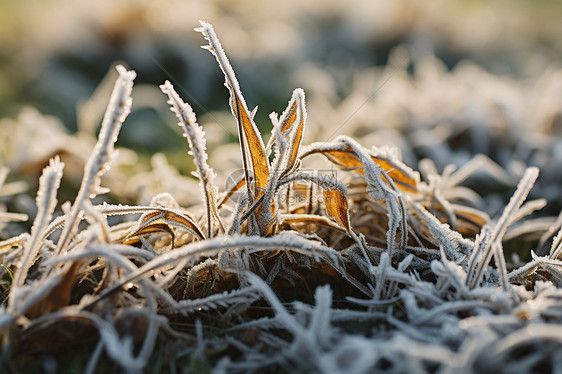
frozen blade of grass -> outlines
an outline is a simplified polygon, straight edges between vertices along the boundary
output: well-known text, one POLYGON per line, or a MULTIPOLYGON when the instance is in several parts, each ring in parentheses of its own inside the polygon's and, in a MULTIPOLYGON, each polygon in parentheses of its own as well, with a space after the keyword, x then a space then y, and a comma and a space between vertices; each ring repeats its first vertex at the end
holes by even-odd
POLYGON ((456 300, 454 301, 449 301, 423 312, 415 315, 410 318, 410 322, 418 325, 429 324, 434 324, 438 325, 444 322, 447 316, 460 311, 465 311, 469 313, 475 309, 479 308, 483 308, 487 306, 487 302, 480 300, 456 300))
POLYGON ((93 227, 97 227, 101 237, 104 243, 110 243, 111 231, 108 221, 104 215, 94 208, 90 200, 85 200, 83 206, 83 208, 86 215, 86 219, 90 225, 89 230, 93 227))
POLYGON ((238 123, 238 130, 246 181, 246 185, 250 187, 250 162, 253 172, 254 188, 248 187, 251 204, 258 195, 259 189, 265 189, 269 175, 269 167, 262 138, 260 133, 247 106, 241 91, 233 69, 215 33, 212 25, 203 21, 200 21, 202 27, 196 29, 196 31, 201 32, 210 44, 204 48, 209 50, 215 57, 225 77, 225 86, 229 89, 231 96, 230 104, 232 112, 238 123))
POLYGON ((242 213, 244 209, 249 203, 249 196, 247 190, 242 196, 240 200, 237 204, 234 212, 232 221, 231 226, 228 232, 229 236, 237 235, 241 233, 241 228, 243 215, 242 213))
POLYGON ((415 203, 411 205, 414 209, 425 221, 428 227, 428 230, 431 236, 438 241, 439 245, 443 248, 447 257, 455 261, 460 259, 463 254, 467 254, 472 247, 472 243, 468 240, 463 238, 461 234, 453 230, 446 224, 441 223, 435 216, 430 213, 421 205, 415 203))
POLYGON ((30 239, 30 235, 27 233, 23 233, 19 235, 11 238, 4 241, 0 241, 0 256, 5 255, 13 251, 12 247, 17 246, 21 246, 30 239))
POLYGON ((279 181, 279 185, 285 184, 299 180, 304 180, 315 183, 323 189, 323 195, 324 203, 327 214, 335 220, 338 226, 345 230, 348 235, 353 238, 360 247, 366 261, 371 265, 371 260, 366 251, 366 244, 363 236, 358 236, 352 229, 349 216, 347 187, 344 183, 329 175, 320 175, 307 172, 299 172, 288 176, 279 181))
POLYGON ((543 208, 547 205, 547 199, 537 199, 535 200, 529 201, 523 204, 512 217, 510 221, 509 220, 509 225, 513 224, 513 223, 518 221, 534 212, 543 208))
POLYGON ((132 102, 131 93, 136 73, 133 71, 127 71, 121 64, 116 67, 119 74, 119 78, 115 84, 101 127, 97 143, 84 168, 84 174, 79 191, 70 211, 65 220, 63 230, 57 244, 56 254, 64 252, 71 236, 77 228, 79 215, 83 210, 83 205, 85 200, 98 193, 100 186, 100 178, 110 166, 110 162, 114 152, 114 146, 122 124, 130 112, 132 102))
POLYGON ((392 267, 390 258, 388 253, 384 251, 381 255, 379 263, 377 266, 371 266, 369 270, 371 274, 375 277, 375 289, 373 292, 373 300, 378 301, 382 299, 383 287, 387 286, 386 281, 386 270, 392 267))
POLYGON ((476 236, 473 248, 470 255, 468 262, 467 268, 467 285, 471 284, 473 280, 472 278, 474 274, 473 270, 477 265, 479 260, 480 260, 485 248, 487 248, 491 235, 492 229, 488 224, 482 227, 481 232, 476 236))
POLYGON ((300 157, 303 158, 313 154, 322 154, 329 160, 340 168, 350 171, 364 172, 364 155, 369 158, 389 175, 386 176, 392 178, 396 185, 402 190, 416 193, 419 182, 419 173, 415 172, 399 160, 395 152, 391 152, 387 149, 382 149, 374 147, 370 150, 363 148, 351 138, 344 136, 339 136, 334 142, 328 143, 314 143, 305 148, 300 157), (358 149, 362 155, 357 154, 358 149))
POLYGON ((324 285, 316 288, 315 293, 315 304, 309 327, 310 340, 316 340, 319 344, 324 346, 329 344, 329 338, 332 333, 331 328, 331 319, 332 291, 328 285, 324 285))
POLYGON ((458 367, 455 353, 448 348, 438 344, 424 343, 413 341, 402 335, 398 335, 390 342, 394 350, 408 355, 409 358, 417 357, 430 362, 434 362, 453 368, 457 369, 458 367))
POLYGON ((188 140, 195 162, 206 207, 207 215, 207 237, 211 239, 213 231, 211 215, 218 222, 222 230, 225 231, 219 214, 216 201, 217 189, 214 183, 214 173, 207 163, 208 156, 206 150, 206 142, 205 135, 202 128, 197 122, 195 114, 191 106, 183 101, 174 89, 171 82, 167 81, 160 87, 162 92, 168 96, 171 111, 175 113, 179 121, 178 125, 182 127, 184 133, 188 140))
POLYGON ((356 154, 364 168, 364 172, 365 180, 368 184, 367 191, 370 196, 375 199, 384 199, 387 206, 388 223, 387 238, 387 245, 391 259, 396 246, 396 237, 399 227, 401 232, 399 249, 403 249, 406 246, 408 233, 406 219, 407 221, 405 204, 401 194, 395 184, 393 179, 389 177, 386 171, 377 165, 367 150, 366 150, 351 138, 340 136, 335 140, 348 145, 356 154))
MULTIPOLYGON (((58 156, 50 160, 49 164, 43 171, 42 175, 39 180, 39 187, 36 199, 37 213, 31 231, 31 235, 28 241, 24 245, 24 253, 19 265, 15 273, 14 280, 12 285, 13 289, 20 287, 25 281, 30 266, 32 265, 42 243, 41 238, 42 234, 50 220, 57 203, 56 195, 61 181, 64 165, 58 156)), ((14 299, 15 292, 10 292, 10 305, 14 303, 14 299)))
POLYGON ((522 344, 528 343, 539 340, 552 340, 562 345, 562 326, 558 324, 548 323, 534 323, 528 325, 509 334, 497 342, 493 350, 493 355, 504 355, 511 350, 522 344))
MULTIPOLYGON (((562 250, 562 229, 561 227, 557 234, 554 238, 551 247, 549 257, 552 259, 558 259, 562 250)), ((562 212, 561 214, 560 218, 561 216, 562 218, 562 212)))
MULTIPOLYGON (((180 209, 174 209, 161 206, 139 206, 113 205, 104 203, 93 207, 105 215, 123 215, 135 213, 143 213, 141 226, 147 225, 157 220, 163 220, 172 226, 181 228, 187 231, 195 237, 202 240, 204 236, 201 229, 197 224, 195 219, 188 213, 180 209), (155 212, 160 214, 154 214, 155 212)), ((56 226, 51 228, 50 233, 56 229, 56 226)))
MULTIPOLYGON (((534 260, 528 264, 534 264, 536 268, 540 266, 540 267, 549 274, 549 280, 558 287, 562 285, 562 261, 556 259, 552 259, 548 257, 540 257, 536 255, 532 250, 531 252, 532 260, 534 260)), ((522 268, 527 268, 527 266, 523 266, 522 268)))
POLYGON ((292 174, 280 180, 280 185, 300 180, 303 180, 315 183, 316 184, 324 189, 337 190, 347 195, 347 186, 342 182, 330 175, 320 175, 316 173, 312 173, 307 171, 302 171, 295 174, 292 174))
POLYGON ((4 212, 0 212, 0 222, 23 222, 27 221, 29 217, 25 214, 20 213, 4 212))
MULTIPOLYGON (((519 207, 522 205, 533 185, 539 173, 539 169, 535 167, 530 167, 525 172, 508 204, 505 208, 490 234, 490 238, 483 249, 479 260, 475 261, 475 267, 467 270, 471 281, 468 288, 472 289, 482 282, 484 270, 488 265, 494 252, 493 244, 497 241, 501 241, 509 225, 512 221, 513 216, 517 215, 519 207)), ((500 274, 502 285, 507 285, 509 282, 507 273, 502 271, 500 274)), ((502 247, 497 247, 498 256, 504 257, 502 247)))
MULTIPOLYGON (((267 155, 272 144, 276 144, 275 151, 275 157, 271 166, 271 170, 261 205, 260 214, 260 219, 264 222, 271 222, 275 225, 273 214, 277 217, 275 198, 279 191, 280 186, 279 179, 285 176, 293 173, 300 168, 301 162, 298 156, 302 139, 306 117, 306 110, 304 106, 304 91, 301 89, 295 89, 287 108, 283 113, 279 121, 274 114, 269 115, 273 125, 273 134, 267 147, 266 152, 267 155)), ((266 232, 272 231, 268 226, 266 232)), ((287 202, 288 209, 290 204, 287 202)), ((275 230, 275 226, 271 229, 275 230)))
POLYGON ((203 298, 183 300, 178 301, 177 305, 170 307, 161 309, 160 312, 163 313, 179 312, 186 315, 192 312, 198 312, 202 310, 207 310, 216 309, 220 307, 226 307, 233 304, 241 304, 243 303, 249 305, 259 298, 255 288, 251 287, 247 287, 238 290, 228 291, 218 294, 214 294, 203 298))
MULTIPOLYGON (((307 116, 305 104, 305 95, 302 89, 299 88, 294 90, 292 97, 296 105, 295 113, 296 111, 296 118, 293 124, 288 129, 290 132, 290 155, 288 163, 286 166, 287 170, 291 170, 295 167, 295 163, 297 163, 305 125, 307 116), (290 129, 294 126, 294 130, 290 129)), ((288 113, 284 112, 282 117, 283 120, 288 113)))
POLYGON ((506 292, 509 288, 509 282, 506 263, 504 255, 503 248, 501 241, 496 241, 492 243, 493 254, 496 264, 496 266, 500 275, 500 285, 506 292))
POLYGON ((508 280, 511 282, 524 280, 529 274, 533 273, 538 266, 539 266, 539 262, 533 252, 531 250, 532 257, 533 255, 533 260, 518 268, 512 271, 508 275, 508 280))

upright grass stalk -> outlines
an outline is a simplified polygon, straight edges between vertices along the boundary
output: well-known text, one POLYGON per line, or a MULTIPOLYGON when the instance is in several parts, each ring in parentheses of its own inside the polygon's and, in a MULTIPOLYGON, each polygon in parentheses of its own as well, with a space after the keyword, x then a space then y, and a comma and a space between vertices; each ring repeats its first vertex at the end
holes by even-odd
POLYGON ((206 140, 201 126, 197 123, 196 116, 190 105, 184 102, 177 93, 170 82, 166 81, 160 88, 169 98, 168 103, 170 106, 171 111, 175 113, 180 122, 177 124, 182 128, 184 135, 188 140, 191 151, 194 158, 205 204, 207 220, 207 237, 212 239, 213 233, 213 218, 219 224, 222 231, 224 232, 224 226, 219 215, 216 200, 217 190, 214 184, 214 173, 207 163, 206 140))
MULTIPOLYGON (((32 265, 42 243, 42 237, 43 233, 51 219, 57 203, 56 195, 59 187, 63 172, 64 164, 60 160, 58 156, 51 159, 48 166, 44 169, 39 181, 39 187, 36 199, 37 213, 31 231, 31 238, 25 243, 23 255, 14 277, 13 287, 16 288, 23 285, 30 266, 32 265)), ((15 293, 13 291, 10 295, 10 305, 12 305, 15 293)))
POLYGON ((84 170, 84 175, 76 198, 69 212, 66 217, 63 230, 57 244, 56 253, 57 255, 65 251, 65 249, 80 220, 80 216, 84 209, 84 204, 98 194, 105 191, 100 188, 100 178, 110 167, 110 161, 114 154, 114 145, 116 141, 123 122, 130 112, 132 103, 131 95, 133 84, 136 74, 134 71, 128 71, 121 65, 115 67, 119 74, 118 80, 115 85, 103 120, 98 139, 93 152, 86 163, 84 170))
POLYGON ((487 266, 493 254, 496 253, 496 258, 499 262, 498 264, 502 286, 506 289, 508 286, 508 280, 503 252, 500 242, 508 227, 513 221, 513 217, 517 215, 518 210, 525 200, 535 181, 540 171, 535 167, 530 167, 525 172, 518 185, 516 190, 490 234, 490 238, 483 242, 484 246, 480 253, 480 261, 471 261, 474 267, 468 269, 467 284, 471 289, 481 283, 484 274, 484 270, 487 266))

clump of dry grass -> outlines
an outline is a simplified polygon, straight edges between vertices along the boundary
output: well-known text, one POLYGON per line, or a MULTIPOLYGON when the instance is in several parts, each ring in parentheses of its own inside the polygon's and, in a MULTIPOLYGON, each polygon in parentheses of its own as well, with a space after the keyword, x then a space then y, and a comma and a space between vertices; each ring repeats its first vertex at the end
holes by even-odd
MULTIPOLYGON (((541 200, 524 202, 538 175, 538 168, 528 168, 499 219, 493 221, 485 213, 466 204, 477 194, 460 184, 474 171, 497 172, 498 166, 481 156, 457 171, 447 169, 439 175, 431 164, 425 164, 423 177, 402 162, 398 153, 382 148, 367 149, 352 138, 342 136, 326 143, 301 144, 307 121, 304 90, 296 89, 281 115, 271 114, 272 136, 266 144, 245 101, 234 72, 211 25, 201 22, 201 31, 224 74, 232 112, 237 122, 244 176, 223 192, 214 183, 215 175, 208 162, 205 135, 191 107, 183 101, 169 81, 160 87, 177 117, 195 162, 203 205, 188 212, 169 194, 158 194, 148 206, 91 203, 95 196, 106 191, 101 185, 102 176, 110 166, 118 133, 130 110, 134 73, 118 65, 119 75, 104 118, 97 143, 85 166, 81 187, 73 203, 62 204, 62 215, 54 217, 64 164, 55 156, 43 171, 36 200, 37 212, 31 232, 0 242, 1 273, 12 280, 4 292, 0 320, 4 363, 7 367, 34 353, 53 354, 57 347, 83 339, 94 348, 83 370, 93 373, 104 354, 127 372, 141 372, 162 349, 158 344, 173 348, 168 366, 199 362, 218 372, 272 370, 332 372, 403 371, 422 370, 447 372, 505 367, 518 369, 561 368, 562 363, 548 347, 560 344, 561 233, 554 237, 550 253, 509 269, 502 247, 507 228, 546 204, 541 200), (339 171, 331 174, 302 166, 314 155, 322 156, 339 171), (236 195, 238 201, 232 210, 225 203, 236 195), (119 223, 110 223, 109 216, 123 216, 119 223)), ((2 220, 21 219, 12 213, 1 213, 2 220)), ((3 169, 0 180, 2 186, 7 171, 3 169)))

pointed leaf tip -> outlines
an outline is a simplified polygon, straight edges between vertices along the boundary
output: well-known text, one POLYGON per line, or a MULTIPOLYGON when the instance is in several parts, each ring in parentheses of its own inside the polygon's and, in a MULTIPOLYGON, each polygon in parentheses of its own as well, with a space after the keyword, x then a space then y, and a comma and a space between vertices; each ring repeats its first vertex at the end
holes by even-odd
POLYGON ((325 207, 328 215, 335 219, 336 223, 346 230, 348 233, 351 231, 351 227, 349 217, 347 196, 345 192, 334 189, 329 190, 327 189, 323 191, 323 198, 325 207))
POLYGON ((120 64, 115 67, 120 76, 128 79, 132 80, 136 78, 136 72, 133 70, 128 70, 121 64, 120 64))

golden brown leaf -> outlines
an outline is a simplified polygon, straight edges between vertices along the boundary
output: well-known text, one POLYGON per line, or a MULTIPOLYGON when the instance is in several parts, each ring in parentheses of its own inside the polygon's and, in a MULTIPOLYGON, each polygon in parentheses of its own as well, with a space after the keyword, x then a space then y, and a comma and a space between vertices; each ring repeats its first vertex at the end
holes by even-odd
MULTIPOLYGON (((411 192, 417 192, 417 181, 413 175, 392 161, 381 157, 371 156, 371 159, 393 179, 399 189, 411 192)), ((302 158, 311 154, 322 154, 329 160, 336 165, 342 168, 357 171, 363 172, 363 165, 355 153, 351 148, 346 149, 312 149, 302 156, 302 158)))
POLYGON ((174 244, 175 234, 171 226, 177 227, 187 231, 195 237, 200 240, 204 239, 204 235, 194 219, 185 214, 174 212, 167 210, 156 210, 156 211, 145 213, 141 218, 138 229, 133 233, 127 236, 123 242, 124 244, 133 245, 137 243, 139 239, 134 239, 140 235, 158 232, 168 232, 172 237, 172 245, 174 244))
MULTIPOLYGON (((301 89, 296 89, 294 92, 292 97, 280 120, 280 132, 284 135, 296 126, 294 137, 289 145, 290 149, 289 152, 290 156, 287 165, 287 170, 292 170, 297 162, 298 155, 302 141, 306 116, 306 111, 304 103, 304 91, 301 89)), ((275 139, 275 133, 270 140, 268 147, 271 145, 275 139)))
POLYGON ((328 218, 324 216, 313 215, 303 214, 289 214, 282 217, 282 223, 291 225, 296 224, 310 224, 326 226, 333 229, 346 233, 347 231, 345 228, 338 224, 336 224, 328 218))
POLYGON ((175 234, 171 226, 164 222, 154 222, 150 224, 142 227, 137 230, 126 238, 123 242, 123 244, 134 245, 137 241, 137 236, 160 232, 166 232, 171 235, 172 248, 174 246, 175 238, 175 234))
POLYGON ((349 220, 348 207, 348 203, 347 198, 344 193, 338 190, 335 189, 331 190, 323 190, 323 199, 328 215, 334 218, 336 222, 348 232, 350 232, 351 228, 349 220))
POLYGON ((240 135, 240 142, 246 142, 248 152, 252 166, 255 186, 256 188, 265 188, 269 177, 269 167, 262 139, 253 120, 244 103, 238 96, 234 89, 231 93, 233 96, 234 106, 233 111, 235 111, 237 120, 239 125, 239 129, 244 133, 240 135))
MULTIPOLYGON (((225 77, 225 84, 229 90, 230 94, 230 106, 233 114, 237 120, 239 136, 245 172, 245 177, 248 178, 249 166, 246 161, 251 161, 254 181, 254 188, 253 195, 257 195, 255 190, 265 188, 269 177, 269 167, 262 138, 253 120, 253 117, 247 107, 239 86, 237 79, 231 65, 212 26, 205 22, 201 21, 201 27, 195 30, 202 32, 209 44, 206 48, 214 55, 225 77)), ((249 185, 249 179, 245 182, 249 185)))

